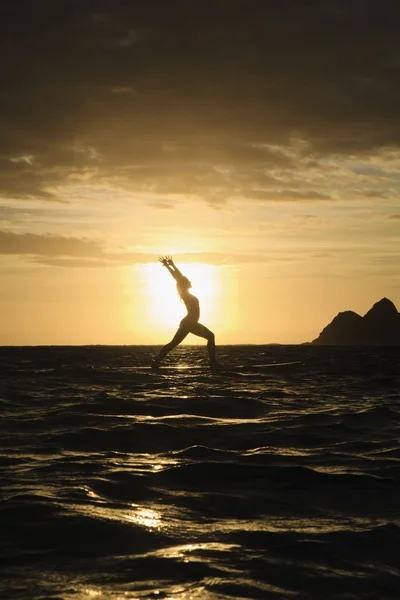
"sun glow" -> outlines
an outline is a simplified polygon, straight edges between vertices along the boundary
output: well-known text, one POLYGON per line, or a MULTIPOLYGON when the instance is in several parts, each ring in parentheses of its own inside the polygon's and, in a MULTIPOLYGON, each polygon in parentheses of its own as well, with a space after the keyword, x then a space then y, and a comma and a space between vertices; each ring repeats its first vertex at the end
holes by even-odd
MULTIPOLYGON (((140 266, 147 301, 148 313, 154 326, 163 331, 175 332, 181 319, 186 315, 186 309, 177 292, 175 281, 169 273, 166 268, 162 268, 160 264, 148 264, 140 266)), ((217 296, 219 291, 219 267, 197 263, 187 263, 182 265, 178 265, 182 273, 190 279, 192 286, 190 292, 199 298, 201 312, 199 321, 208 326, 208 321, 212 320, 217 296)))

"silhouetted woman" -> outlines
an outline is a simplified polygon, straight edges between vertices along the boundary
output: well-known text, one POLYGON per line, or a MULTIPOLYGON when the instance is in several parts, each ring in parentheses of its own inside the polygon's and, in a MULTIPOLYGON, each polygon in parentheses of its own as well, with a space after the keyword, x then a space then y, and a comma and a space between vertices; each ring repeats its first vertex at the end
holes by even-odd
POLYGON ((172 340, 161 349, 158 355, 152 364, 153 368, 157 369, 165 356, 172 350, 182 342, 189 333, 207 339, 207 346, 210 364, 211 368, 217 368, 220 366, 216 359, 215 352, 215 335, 207 328, 198 322, 200 315, 199 299, 188 291, 192 286, 190 280, 181 273, 174 263, 171 256, 166 256, 158 258, 162 265, 166 267, 176 282, 176 288, 187 309, 187 314, 181 321, 178 329, 172 340))

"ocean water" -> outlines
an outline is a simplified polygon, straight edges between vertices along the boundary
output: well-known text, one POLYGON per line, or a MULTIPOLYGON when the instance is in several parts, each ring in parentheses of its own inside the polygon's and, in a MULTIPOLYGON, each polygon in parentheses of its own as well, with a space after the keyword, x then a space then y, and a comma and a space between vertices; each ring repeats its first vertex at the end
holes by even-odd
POLYGON ((131 599, 207 600, 253 598, 400 599, 400 348, 348 348, 300 346, 220 346, 219 358, 231 370, 215 374, 198 366, 205 365, 205 347, 182 346, 167 358, 166 365, 190 365, 186 370, 167 369, 159 374, 136 367, 145 365, 157 349, 148 346, 0 348, 1 385, 0 474, 0 599, 131 599), (254 365, 299 361, 279 366, 254 365))

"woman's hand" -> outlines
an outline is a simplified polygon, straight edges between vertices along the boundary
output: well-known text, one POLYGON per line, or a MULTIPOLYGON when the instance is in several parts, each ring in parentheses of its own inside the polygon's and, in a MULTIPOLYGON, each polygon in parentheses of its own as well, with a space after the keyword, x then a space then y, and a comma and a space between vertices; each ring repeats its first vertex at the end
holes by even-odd
POLYGON ((166 267, 167 265, 168 267, 168 257, 166 256, 160 256, 159 259, 158 259, 161 264, 166 267))
POLYGON ((158 259, 161 264, 166 267, 169 265, 170 266, 174 266, 173 259, 172 261, 172 256, 168 255, 164 256, 162 256, 158 259))

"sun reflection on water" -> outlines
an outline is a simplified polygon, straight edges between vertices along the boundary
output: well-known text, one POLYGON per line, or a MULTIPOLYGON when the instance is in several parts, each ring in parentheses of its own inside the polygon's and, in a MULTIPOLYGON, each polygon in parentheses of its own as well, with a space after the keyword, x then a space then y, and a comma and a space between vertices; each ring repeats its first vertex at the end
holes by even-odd
POLYGON ((183 562, 189 562, 192 560, 203 562, 208 562, 209 558, 206 556, 201 557, 201 555, 195 553, 199 551, 227 552, 235 548, 240 548, 240 545, 236 544, 228 544, 216 542, 205 542, 203 543, 193 543, 168 547, 154 552, 153 555, 160 555, 164 558, 178 558, 183 560, 183 562))
POLYGON ((161 471, 181 464, 181 460, 167 456, 158 455, 155 457, 154 455, 146 453, 136 453, 133 455, 123 455, 114 457, 110 463, 112 467, 117 469, 121 468, 127 468, 135 470, 137 473, 153 471, 161 471))
POLYGON ((124 515, 126 520, 148 528, 149 529, 161 529, 161 514, 154 510, 150 508, 142 508, 140 507, 124 515))

